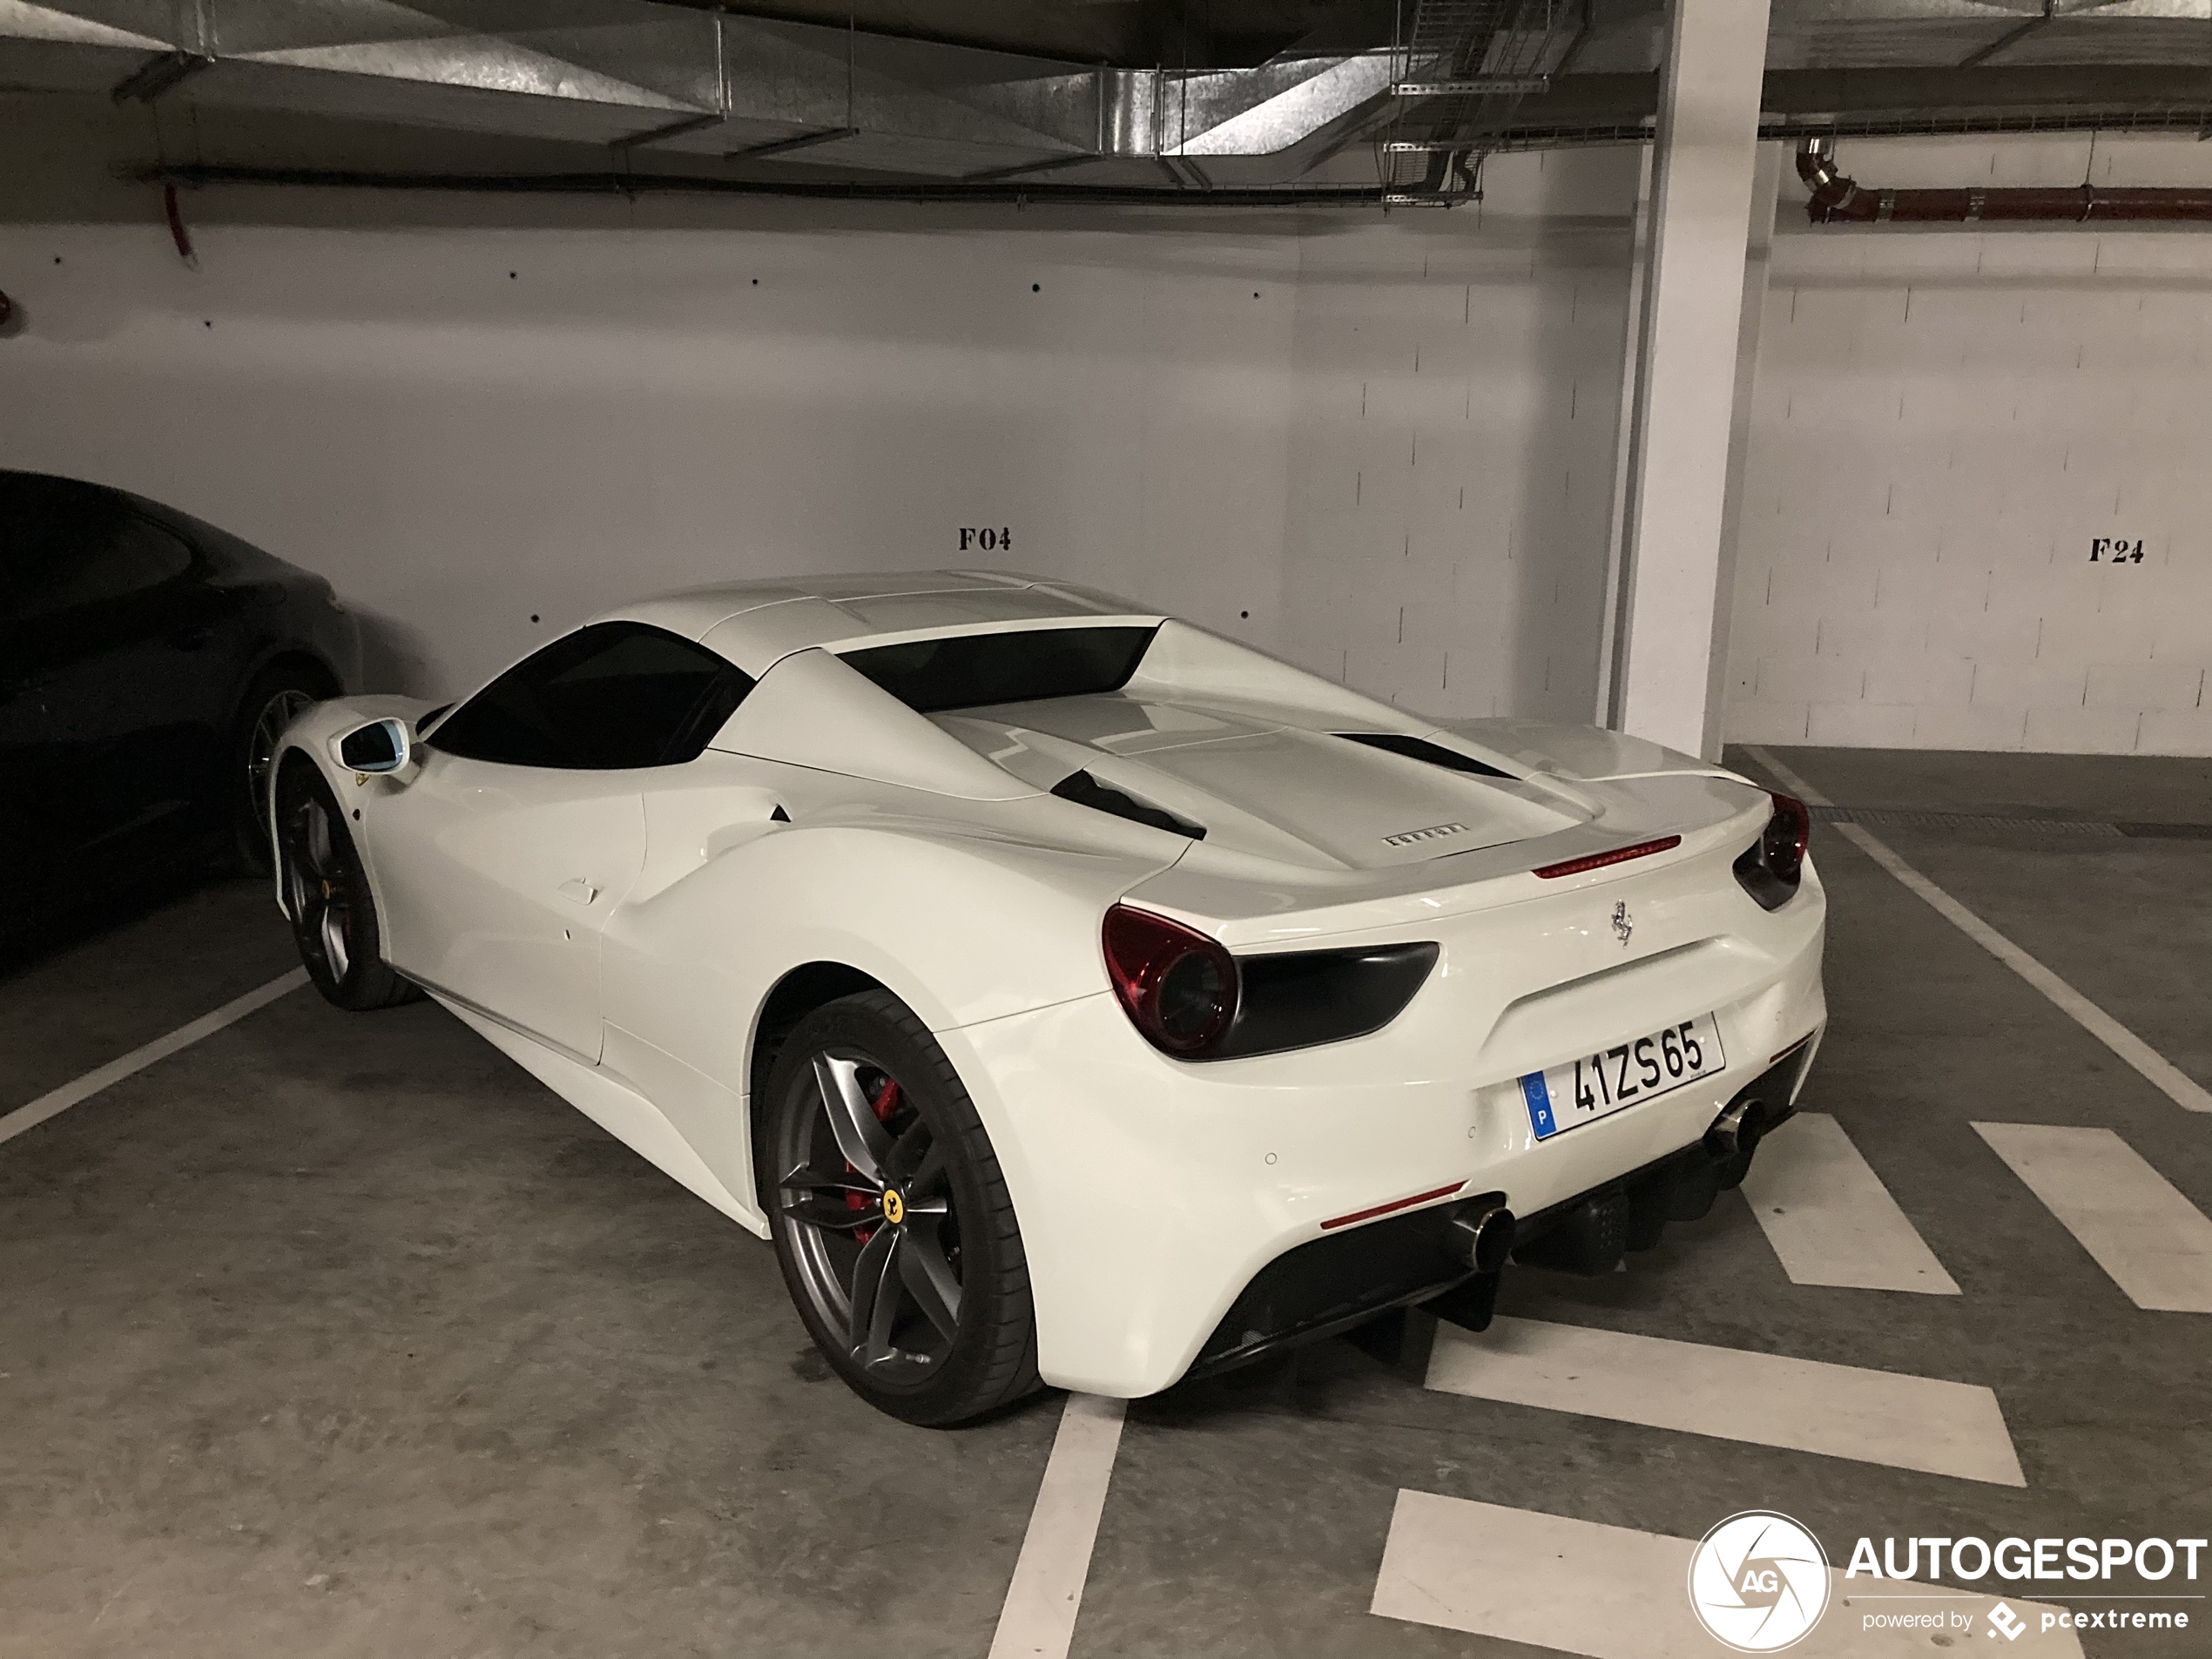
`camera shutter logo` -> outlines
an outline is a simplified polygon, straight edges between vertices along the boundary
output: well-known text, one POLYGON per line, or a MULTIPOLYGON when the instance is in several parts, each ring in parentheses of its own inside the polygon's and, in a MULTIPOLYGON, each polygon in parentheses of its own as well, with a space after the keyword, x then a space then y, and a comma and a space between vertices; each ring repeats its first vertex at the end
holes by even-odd
POLYGON ((1699 1543, 1691 1557, 1688 1588, 1692 1608, 1705 1630, 1727 1647, 1747 1653, 1775 1653, 1793 1645, 1812 1629, 1826 1609, 1831 1584, 1824 1552, 1811 1532, 1788 1517, 1770 1512, 1750 1511, 1729 1517, 1712 1528, 1699 1543))

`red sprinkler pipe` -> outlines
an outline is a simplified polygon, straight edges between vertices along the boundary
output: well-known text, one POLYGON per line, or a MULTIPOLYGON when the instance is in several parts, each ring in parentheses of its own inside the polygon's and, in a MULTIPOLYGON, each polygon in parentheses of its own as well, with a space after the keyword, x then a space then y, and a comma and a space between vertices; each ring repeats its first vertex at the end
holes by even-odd
POLYGON ((1814 224, 1883 223, 2082 222, 2119 220, 2212 223, 2212 187, 2100 188, 2087 184, 2074 187, 1871 189, 1840 173, 1834 161, 1831 140, 1813 138, 1804 142, 1796 158, 1799 177, 1812 191, 1806 212, 1814 224))
POLYGON ((199 269, 199 262, 181 213, 177 185, 172 182, 164 185, 164 205, 165 215, 177 251, 180 258, 187 266, 195 270, 199 269))

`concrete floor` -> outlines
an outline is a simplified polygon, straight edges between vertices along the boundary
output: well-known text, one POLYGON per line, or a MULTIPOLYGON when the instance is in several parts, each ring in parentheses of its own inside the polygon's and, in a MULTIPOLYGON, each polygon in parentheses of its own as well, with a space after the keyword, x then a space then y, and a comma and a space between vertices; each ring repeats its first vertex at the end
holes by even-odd
MULTIPOLYGON (((300 992, 0 1148, 0 1656, 819 1654, 984 1655, 1058 1420, 1054 1399, 958 1434, 911 1430, 871 1413, 827 1375, 787 1304, 770 1251, 638 1160, 433 1006, 354 1018, 300 992)), ((1955 1298, 1793 1285, 1739 1197, 1600 1281, 1515 1270, 1501 1299, 1507 1314, 1986 1385, 1995 1391, 2027 1483, 2020 1489, 1437 1392, 1346 1340, 1131 1406, 1071 1650, 1073 1655, 1508 1656, 1548 1651, 1369 1613, 1394 1499, 1402 1487, 1693 1539, 1737 1509, 1781 1508, 1830 1542, 1879 1535, 2202 1536, 2212 1532, 2212 1316, 2139 1310, 1968 1127, 1971 1119, 2110 1126, 2201 1210, 2212 1211, 2212 1122, 2183 1112, 1832 831, 1815 841, 1831 899, 1830 1035, 1802 1105, 1834 1115, 1961 1288, 1955 1298)), ((1878 832, 1893 848, 2204 1084, 2212 1085, 2212 841, 2071 838, 2005 827, 1878 832)), ((289 939, 260 886, 223 883, 172 894, 15 961, 0 980, 2 1113, 291 967, 289 939)), ((1981 810, 1993 802, 2141 819, 2212 820, 2207 763, 1795 751, 1778 755, 1838 803, 1981 810)), ((2089 1655, 2212 1652, 2209 1613, 2188 1635, 2083 1635, 2089 1655)))

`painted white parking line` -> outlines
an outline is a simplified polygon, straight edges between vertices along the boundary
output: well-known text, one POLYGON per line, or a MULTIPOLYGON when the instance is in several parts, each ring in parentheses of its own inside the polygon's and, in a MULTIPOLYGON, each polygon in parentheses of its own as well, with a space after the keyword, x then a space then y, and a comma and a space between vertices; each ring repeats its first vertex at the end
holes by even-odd
MULTIPOLYGON (((2091 1001, 1933 883, 1861 826, 1844 824, 1831 826, 1859 847, 1906 887, 2027 982, 2178 1105, 2195 1112, 2212 1113, 2212 1096, 2091 1001)), ((1782 786, 1813 806, 1832 804, 1760 746, 1747 745, 1745 751, 1782 786)))
POLYGON ((1789 1278, 1795 1284, 1953 1295, 1959 1290, 1832 1115, 1801 1112, 1762 1140, 1741 1190, 1789 1278))
POLYGON ((2212 1312, 2212 1222, 2116 1134, 2107 1129, 1974 1122, 1973 1128, 2136 1305, 2148 1310, 2212 1312))
POLYGON ((989 1652, 989 1659, 1066 1659, 1124 1421, 1126 1401, 1079 1393, 1068 1399, 989 1652))
MULTIPOLYGON (((1378 1615, 1602 1659, 1710 1659, 1725 1650, 1697 1624, 1686 1589, 1695 1541, 1424 1493, 1399 1490, 1370 1611, 1378 1615)), ((1931 1589, 1925 1599, 1903 1599, 1908 1581, 1883 1581, 1878 1600, 1852 1596, 1867 1580, 1848 1580, 1831 1564, 1830 1603, 1820 1622, 1790 1652, 1793 1658, 1929 1654, 1932 1633, 1892 1623, 1898 1614, 1963 1614, 1967 1628, 1953 1631, 1968 1652, 1993 1632, 1985 1614, 1997 1598, 1931 1589)), ((2037 1655, 2081 1655, 2078 1638, 2066 1629, 2040 1630, 2044 1605, 2006 1597, 2006 1604, 2040 1635, 2037 1655)))
POLYGON ((2026 1484, 1997 1399, 1986 1386, 1595 1329, 1501 1317, 1480 1336, 1446 1324, 1439 1325, 1426 1380, 1430 1389, 2015 1487, 2026 1484))
POLYGON ((12 1139, 128 1076, 200 1041, 307 982, 307 970, 298 968, 192 1022, 0 1117, 0 1143, 12 1139))

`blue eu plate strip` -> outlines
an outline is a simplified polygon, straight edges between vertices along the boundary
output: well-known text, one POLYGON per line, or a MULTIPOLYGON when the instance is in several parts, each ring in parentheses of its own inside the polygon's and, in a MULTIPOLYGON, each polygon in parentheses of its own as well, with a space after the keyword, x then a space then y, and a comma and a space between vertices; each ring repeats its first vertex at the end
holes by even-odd
POLYGON ((1539 1140, 1549 1137, 1557 1129, 1548 1089, 1541 1071, 1523 1076, 1520 1081, 1535 1135, 1539 1140))

